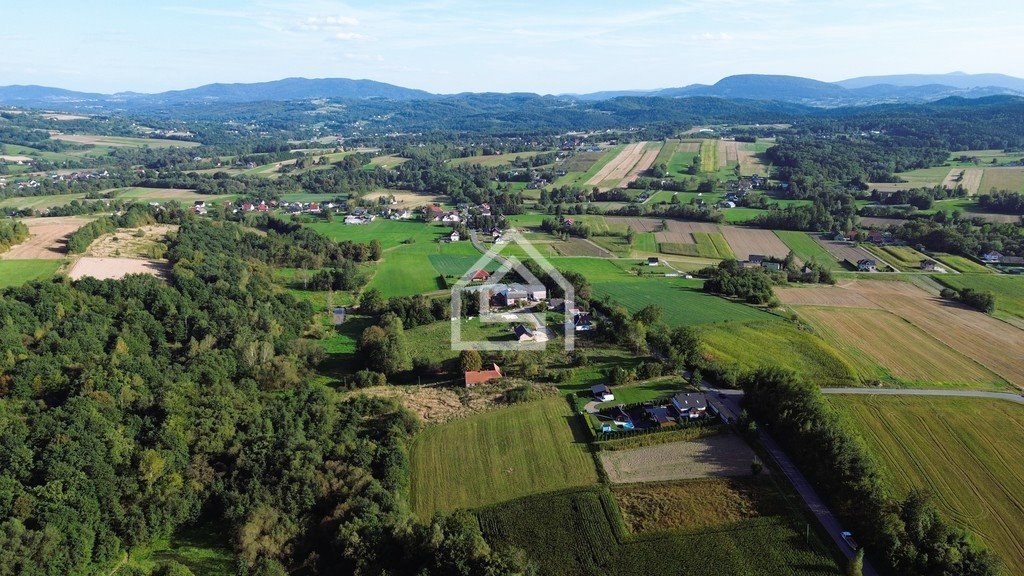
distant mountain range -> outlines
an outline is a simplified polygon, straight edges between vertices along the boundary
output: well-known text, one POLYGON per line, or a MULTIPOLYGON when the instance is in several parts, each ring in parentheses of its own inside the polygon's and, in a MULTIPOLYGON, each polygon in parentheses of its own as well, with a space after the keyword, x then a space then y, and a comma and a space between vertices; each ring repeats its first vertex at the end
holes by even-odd
MULTIPOLYGON (((823 107, 868 105, 892 102, 928 102, 952 96, 975 98, 996 95, 1024 96, 1024 79, 998 74, 968 74, 957 72, 943 75, 906 75, 859 77, 832 83, 794 76, 749 74, 729 76, 712 85, 695 84, 682 87, 650 90, 630 90, 560 95, 561 98, 589 101, 599 101, 622 97, 660 97, 665 98, 700 97, 773 101, 823 107)), ((0 86, 0 104, 25 107, 81 110, 140 109, 190 104, 217 103, 247 103, 265 101, 305 101, 319 99, 365 99, 376 98, 398 101, 408 101, 444 98, 467 98, 473 94, 441 95, 370 80, 290 78, 276 81, 242 84, 211 84, 190 89, 151 94, 128 92, 106 95, 39 86, 0 86)))

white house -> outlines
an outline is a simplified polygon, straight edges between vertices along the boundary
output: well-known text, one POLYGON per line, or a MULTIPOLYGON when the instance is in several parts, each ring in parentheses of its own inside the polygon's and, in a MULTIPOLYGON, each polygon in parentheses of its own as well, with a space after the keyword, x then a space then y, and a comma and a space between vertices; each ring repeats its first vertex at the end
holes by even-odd
POLYGON ((450 234, 449 239, 450 237, 450 242, 458 242, 460 239, 460 235, 458 231, 454 231, 450 234))

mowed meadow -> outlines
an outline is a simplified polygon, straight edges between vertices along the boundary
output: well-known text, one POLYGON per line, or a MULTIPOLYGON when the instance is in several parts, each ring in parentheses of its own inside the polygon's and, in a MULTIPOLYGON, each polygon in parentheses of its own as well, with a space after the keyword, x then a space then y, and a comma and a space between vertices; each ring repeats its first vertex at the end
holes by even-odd
POLYGON ((597 483, 595 464, 584 441, 584 431, 574 431, 573 424, 576 420, 563 397, 552 398, 514 406, 426 428, 415 437, 410 455, 412 472, 411 499, 413 511, 422 519, 428 519, 434 512, 479 507, 531 494, 597 483))
POLYGON ((1024 439, 1019 432, 1024 429, 1024 406, 1006 401, 974 398, 945 398, 831 395, 826 398, 863 437, 871 451, 883 465, 882 476, 896 496, 902 497, 910 489, 922 487, 929 491, 945 519, 968 530, 984 544, 997 552, 1006 564, 1008 574, 1024 574, 1024 473, 1024 439))

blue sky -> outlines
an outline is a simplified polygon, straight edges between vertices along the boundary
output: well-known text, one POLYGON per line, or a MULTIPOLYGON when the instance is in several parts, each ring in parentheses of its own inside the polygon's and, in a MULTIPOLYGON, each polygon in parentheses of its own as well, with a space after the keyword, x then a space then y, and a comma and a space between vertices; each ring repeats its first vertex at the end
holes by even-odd
POLYGON ((267 81, 291 76, 368 78, 443 93, 467 91, 527 91, 553 93, 678 86, 697 82, 712 83, 724 76, 740 73, 792 74, 833 81, 853 76, 896 73, 997 72, 1024 77, 1024 9, 1018 0, 993 0, 983 3, 923 0, 892 2, 877 0, 680 0, 613 2, 571 0, 529 1, 279 1, 109 0, 98 2, 61 0, 19 3, 17 9, 5 10, 0 38, 0 84, 38 84, 101 92, 129 90, 150 92, 191 87, 207 83, 267 81))

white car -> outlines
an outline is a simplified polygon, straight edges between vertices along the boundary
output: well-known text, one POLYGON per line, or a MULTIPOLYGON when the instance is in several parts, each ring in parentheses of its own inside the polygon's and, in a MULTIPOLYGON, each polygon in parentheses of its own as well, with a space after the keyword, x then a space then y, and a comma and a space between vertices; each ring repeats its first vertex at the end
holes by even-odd
POLYGON ((859 546, 853 538, 851 532, 847 531, 842 531, 841 536, 842 538, 851 549, 855 551, 859 549, 859 546))

